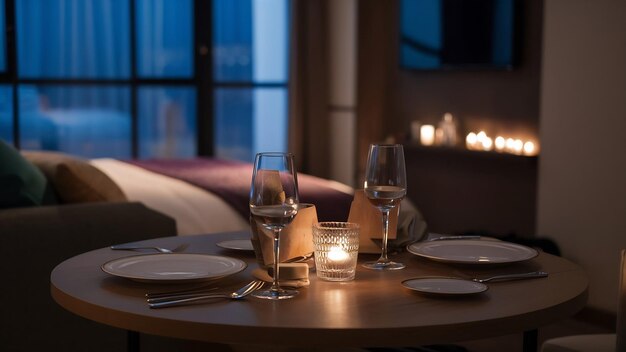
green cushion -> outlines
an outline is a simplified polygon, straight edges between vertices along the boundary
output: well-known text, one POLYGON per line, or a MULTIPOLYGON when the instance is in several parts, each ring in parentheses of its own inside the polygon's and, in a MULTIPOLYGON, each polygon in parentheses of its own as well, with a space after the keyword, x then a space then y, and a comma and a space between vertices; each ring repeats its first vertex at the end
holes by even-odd
POLYGON ((43 174, 39 169, 28 161, 13 147, 0 140, 0 208, 46 205, 57 203, 56 197, 53 190, 43 174))

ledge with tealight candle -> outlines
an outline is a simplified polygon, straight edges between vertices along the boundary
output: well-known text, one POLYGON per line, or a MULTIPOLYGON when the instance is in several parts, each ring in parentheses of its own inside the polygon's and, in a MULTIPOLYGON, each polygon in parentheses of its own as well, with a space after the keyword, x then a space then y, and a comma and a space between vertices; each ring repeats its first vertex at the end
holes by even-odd
POLYGON ((435 141, 435 129, 433 125, 422 125, 420 128, 420 143, 425 146, 430 146, 434 145, 435 141))
POLYGON ((473 132, 469 132, 466 137, 466 147, 468 150, 481 151, 489 151, 494 150, 500 153, 505 153, 518 155, 533 156, 537 155, 537 148, 535 142, 531 141, 523 141, 520 139, 515 139, 510 137, 506 138, 502 136, 497 136, 494 140, 483 131, 479 131, 478 133, 473 132))

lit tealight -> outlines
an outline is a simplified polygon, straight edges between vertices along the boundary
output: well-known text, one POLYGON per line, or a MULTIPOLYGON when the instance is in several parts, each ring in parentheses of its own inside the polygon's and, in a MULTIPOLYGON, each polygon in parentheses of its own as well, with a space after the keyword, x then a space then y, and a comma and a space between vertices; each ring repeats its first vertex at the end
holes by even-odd
POLYGON ((515 153, 520 154, 522 153, 523 148, 524 144, 523 143, 520 139, 516 139, 514 142, 514 146, 513 149, 515 153))
POLYGON ((477 141, 480 143, 482 143, 485 138, 487 138, 487 136, 485 132, 484 131, 480 131, 477 135, 477 141))
POLYGON ((492 139, 489 137, 484 137, 481 142, 483 151, 484 150, 487 151, 491 150, 493 143, 492 139))
POLYGON ((495 147, 497 151, 503 151, 506 145, 506 143, 505 139, 501 136, 497 136, 495 140, 495 147))
POLYGON ((466 145, 468 149, 475 149, 477 141, 477 136, 474 132, 470 132, 466 137, 466 145))
POLYGON ((431 146, 434 144, 435 138, 435 129, 433 125, 422 125, 420 129, 420 140, 421 144, 427 146, 431 146))
POLYGON ((535 151, 535 146, 533 142, 529 141, 525 142, 523 148, 525 156, 526 155, 533 155, 535 151))
POLYGON ((514 151, 515 145, 515 140, 511 138, 507 138, 506 140, 505 147, 507 151, 512 152, 514 151))

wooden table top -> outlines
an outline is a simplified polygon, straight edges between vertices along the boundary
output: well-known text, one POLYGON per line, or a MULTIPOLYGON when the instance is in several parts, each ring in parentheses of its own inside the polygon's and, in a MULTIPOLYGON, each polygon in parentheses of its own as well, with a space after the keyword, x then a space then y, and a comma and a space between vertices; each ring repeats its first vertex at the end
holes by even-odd
MULTIPOLYGON (((355 281, 339 283, 319 280, 312 271, 310 287, 300 289, 300 294, 293 299, 277 301, 260 300, 252 297, 237 301, 223 300, 206 304, 162 309, 148 309, 144 296, 145 292, 169 289, 171 285, 140 283, 106 274, 100 269, 100 265, 112 259, 139 254, 135 252, 117 251, 104 248, 73 257, 58 265, 51 273, 51 293, 56 302, 73 313, 107 325, 143 333, 209 342, 301 346, 404 346, 456 342, 527 331, 573 315, 586 304, 588 280, 582 268, 562 258, 543 253, 528 262, 492 267, 442 264, 405 253, 393 255, 392 259, 407 264, 407 269, 387 272, 373 271, 358 266, 355 281), (548 278, 491 283, 488 291, 473 296, 455 297, 426 296, 405 288, 400 283, 412 277, 437 275, 449 276, 484 277, 505 273, 534 271, 542 270, 550 273, 548 278)), ((186 252, 225 255, 242 259, 249 264, 246 270, 220 281, 220 286, 239 287, 252 278, 251 271, 258 266, 252 253, 221 249, 214 244, 222 240, 249 238, 249 233, 230 233, 155 239, 143 242, 170 248, 182 243, 190 243, 186 252)), ((359 262, 376 258, 376 256, 359 255, 359 262)))

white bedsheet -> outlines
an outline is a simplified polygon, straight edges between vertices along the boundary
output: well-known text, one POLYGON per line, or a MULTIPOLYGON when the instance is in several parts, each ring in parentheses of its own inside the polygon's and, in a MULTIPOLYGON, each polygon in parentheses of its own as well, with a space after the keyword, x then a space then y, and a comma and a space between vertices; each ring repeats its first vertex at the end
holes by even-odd
POLYGON ((144 169, 115 159, 104 158, 90 160, 91 164, 105 173, 120 187, 130 201, 138 201, 153 209, 168 215, 176 220, 178 235, 188 235, 245 230, 249 229, 248 219, 245 219, 218 196, 205 190, 176 179, 155 173, 144 169))

